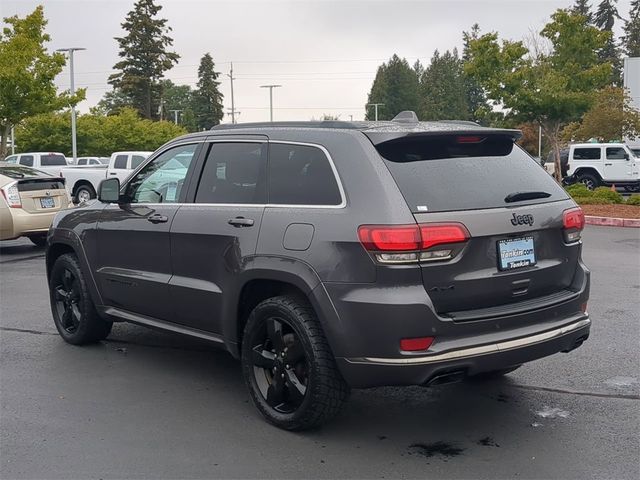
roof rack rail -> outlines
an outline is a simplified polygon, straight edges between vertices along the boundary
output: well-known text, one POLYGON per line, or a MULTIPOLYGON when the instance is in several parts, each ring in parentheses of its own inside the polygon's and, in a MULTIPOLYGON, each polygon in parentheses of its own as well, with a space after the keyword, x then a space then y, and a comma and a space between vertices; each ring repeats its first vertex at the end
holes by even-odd
POLYGON ((292 121, 270 122, 258 122, 231 124, 220 124, 211 128, 211 130, 227 130, 251 128, 276 128, 280 127, 287 128, 320 128, 343 129, 359 129, 363 128, 363 123, 334 120, 328 120, 326 121, 292 121))

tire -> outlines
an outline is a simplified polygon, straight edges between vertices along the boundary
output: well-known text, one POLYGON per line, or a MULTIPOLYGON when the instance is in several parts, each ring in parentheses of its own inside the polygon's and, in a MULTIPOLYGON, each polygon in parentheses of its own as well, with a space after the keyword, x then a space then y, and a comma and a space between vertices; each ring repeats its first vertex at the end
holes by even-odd
POLYGON ((584 184, 589 190, 593 190, 599 186, 600 186, 600 182, 599 178, 595 175, 591 173, 580 173, 577 177, 579 182, 584 184))
POLYGON ((252 399, 257 408, 270 423, 287 430, 305 430, 319 426, 334 417, 341 409, 349 395, 349 388, 339 372, 332 353, 314 311, 307 302, 291 296, 280 296, 267 299, 254 308, 247 321, 242 342, 242 366, 244 378, 252 399))
POLYGON ((46 241, 47 239, 46 235, 40 235, 36 236, 32 236, 28 237, 31 242, 36 246, 41 247, 46 245, 46 241))
POLYGON ((87 284, 76 257, 72 254, 66 254, 59 257, 55 262, 51 271, 49 285, 51 309, 55 325, 60 335, 68 344, 81 345, 94 343, 104 339, 109 335, 112 327, 112 322, 101 319, 98 315, 89 293, 87 284))
POLYGON ((76 203, 82 203, 90 200, 96 198, 96 193, 92 186, 84 184, 78 187, 77 187, 75 192, 74 199, 76 203))
POLYGON ((518 365, 507 368, 484 372, 470 377, 469 378, 473 381, 480 381, 493 380, 498 379, 516 370, 523 365, 518 365))

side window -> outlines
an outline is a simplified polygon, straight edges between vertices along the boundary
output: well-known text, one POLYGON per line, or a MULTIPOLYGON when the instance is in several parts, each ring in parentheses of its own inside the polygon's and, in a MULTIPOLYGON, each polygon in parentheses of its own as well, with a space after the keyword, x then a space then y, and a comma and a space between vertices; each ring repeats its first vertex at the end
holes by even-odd
POLYGON ((113 168, 116 169, 126 169, 127 167, 127 162, 128 156, 126 155, 117 155, 115 159, 113 168))
POLYGON ((19 163, 22 165, 30 167, 33 167, 34 163, 34 157, 31 155, 21 155, 19 163))
POLYGON ((18 157, 16 156, 8 156, 10 157, 6 157, 4 161, 7 163, 17 164, 18 157))
POLYGON ((175 203, 179 201, 181 190, 189 168, 193 160, 197 148, 197 144, 178 146, 170 149, 161 154, 148 164, 129 182, 126 192, 131 203, 175 203))
POLYGON ((206 161, 198 186, 195 203, 248 204, 266 204, 266 144, 258 143, 242 143, 212 143, 206 161))
POLYGON ((573 158, 577 160, 599 160, 601 157, 601 148, 575 148, 574 151, 573 158))
POLYGON ((610 160, 625 160, 626 158, 626 152, 623 148, 617 147, 607 147, 606 150, 606 158, 610 160))
POLYGON ((297 145, 271 143, 269 153, 269 204, 305 205, 339 205, 342 201, 336 178, 327 157, 323 151, 316 147, 297 145))
POLYGON ((138 155, 134 155, 132 156, 131 165, 131 169, 135 169, 136 168, 142 163, 143 163, 146 158, 146 157, 138 155))
POLYGON ((90 159, 90 160, 89 164, 92 165, 100 165, 100 162, 95 159, 90 159))
POLYGON ((86 165, 87 163, 87 159, 78 159, 77 165, 86 165))

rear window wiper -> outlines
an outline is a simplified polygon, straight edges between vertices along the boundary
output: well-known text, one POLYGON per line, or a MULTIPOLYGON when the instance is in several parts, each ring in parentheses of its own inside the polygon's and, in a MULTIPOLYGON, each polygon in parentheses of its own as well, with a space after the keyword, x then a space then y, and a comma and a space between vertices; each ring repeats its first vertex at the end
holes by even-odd
POLYGON ((517 202, 534 199, 543 198, 547 198, 551 196, 551 194, 547 192, 539 191, 530 191, 526 192, 516 192, 508 194, 503 200, 507 203, 517 202))

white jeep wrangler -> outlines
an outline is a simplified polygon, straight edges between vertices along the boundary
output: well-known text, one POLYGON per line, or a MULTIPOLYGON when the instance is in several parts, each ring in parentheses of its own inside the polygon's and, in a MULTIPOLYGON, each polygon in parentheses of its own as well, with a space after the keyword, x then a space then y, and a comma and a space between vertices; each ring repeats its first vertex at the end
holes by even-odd
POLYGON ((640 159, 629 146, 623 143, 582 143, 570 145, 568 160, 568 176, 573 179, 586 185, 590 190, 600 186, 608 186, 612 185, 621 186, 630 191, 640 191, 640 159))

